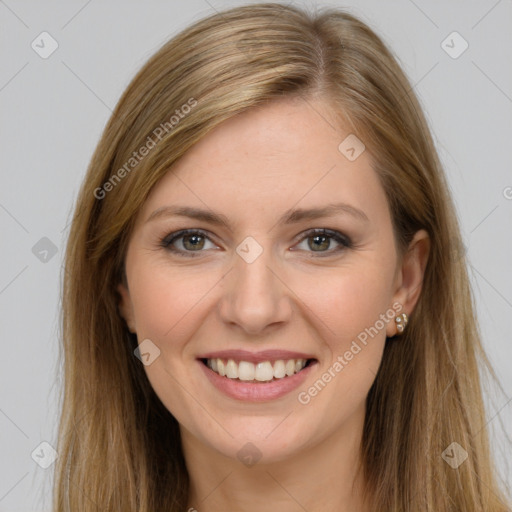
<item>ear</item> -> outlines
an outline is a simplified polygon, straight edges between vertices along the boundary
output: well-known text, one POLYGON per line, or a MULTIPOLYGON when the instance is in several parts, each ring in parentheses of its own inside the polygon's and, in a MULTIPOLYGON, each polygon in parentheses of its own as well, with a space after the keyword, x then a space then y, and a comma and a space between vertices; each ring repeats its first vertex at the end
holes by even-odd
POLYGON ((136 329, 134 316, 133 311, 133 306, 128 288, 124 283, 120 283, 117 287, 120 297, 119 305, 119 310, 127 325, 130 332, 136 333, 136 329))
MULTIPOLYGON (((428 233, 424 230, 419 230, 415 234, 406 252, 403 257, 397 272, 395 283, 395 292, 393 296, 393 304, 396 302, 402 305, 401 313, 405 313, 409 316, 412 314, 420 295, 422 287, 425 269, 427 264, 430 248, 430 239, 428 233)), ((389 337, 396 335, 398 332, 394 321, 387 324, 386 335, 389 337)))

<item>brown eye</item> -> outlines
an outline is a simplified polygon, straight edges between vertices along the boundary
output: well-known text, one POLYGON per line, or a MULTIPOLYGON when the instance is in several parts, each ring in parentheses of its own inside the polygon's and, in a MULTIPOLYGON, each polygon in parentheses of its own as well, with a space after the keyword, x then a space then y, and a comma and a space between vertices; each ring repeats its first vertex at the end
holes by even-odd
POLYGON ((162 240, 160 245, 166 249, 179 255, 188 256, 196 256, 196 254, 190 254, 193 253, 200 253, 205 248, 205 244, 209 242, 213 244, 207 235, 201 231, 195 230, 184 230, 169 235, 162 240))
POLYGON ((187 250, 191 250, 200 249, 204 247, 204 237, 202 237, 202 235, 195 234, 191 234, 193 235, 185 235, 181 237, 183 241, 183 245, 187 250))
MULTIPOLYGON (((183 230, 178 232, 169 234, 159 244, 169 251, 180 256, 198 256, 204 249, 213 248, 217 247, 205 232, 198 230, 183 230), (211 248, 204 245, 208 243, 212 244, 211 248)), ((321 256, 328 256, 341 251, 352 246, 351 240, 340 232, 326 229, 314 229, 307 232, 300 241, 300 243, 306 243, 307 247, 300 249, 321 256), (333 242, 339 246, 332 248, 333 242)))
POLYGON ((307 246, 306 251, 320 253, 328 255, 339 252, 347 248, 353 247, 349 238, 342 234, 336 231, 325 229, 316 229, 307 232, 305 236, 301 239, 301 243, 306 242, 307 246), (333 241, 338 244, 337 248, 329 250, 331 248, 333 241))
POLYGON ((328 249, 332 240, 333 239, 329 237, 324 235, 315 235, 307 238, 309 239, 306 240, 313 240, 312 244, 308 244, 310 248, 311 248, 315 251, 317 250, 328 249))

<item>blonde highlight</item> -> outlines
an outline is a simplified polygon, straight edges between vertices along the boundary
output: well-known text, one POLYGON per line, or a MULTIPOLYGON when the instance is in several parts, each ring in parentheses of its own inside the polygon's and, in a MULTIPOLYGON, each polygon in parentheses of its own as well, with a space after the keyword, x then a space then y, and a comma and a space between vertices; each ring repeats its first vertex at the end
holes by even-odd
POLYGON ((191 147, 222 122, 245 111, 285 97, 323 98, 333 105, 332 121, 346 123, 364 140, 387 195, 398 246, 403 253, 417 229, 425 229, 431 238, 431 251, 418 304, 402 336, 387 340, 382 363, 368 397, 362 451, 367 497, 372 510, 433 512, 466 511, 504 512, 510 510, 496 480, 489 449, 479 371, 479 362, 490 369, 480 338, 464 256, 457 258, 445 248, 462 246, 457 217, 427 123, 410 84, 390 51, 368 26, 342 10, 329 9, 314 16, 294 7, 277 4, 253 4, 224 11, 194 23, 163 46, 140 70, 121 97, 93 155, 79 195, 67 245, 62 294, 62 344, 64 359, 64 389, 54 492, 54 512, 88 512, 93 510, 180 511, 186 510, 189 481, 181 449, 178 423, 157 397, 133 352, 138 340, 127 329, 119 313, 116 285, 124 279, 124 257, 136 216, 153 187, 191 147), (101 199, 97 193, 171 114, 192 98, 198 103, 101 199), (466 462, 455 472, 440 455, 454 439, 470 454, 466 462))

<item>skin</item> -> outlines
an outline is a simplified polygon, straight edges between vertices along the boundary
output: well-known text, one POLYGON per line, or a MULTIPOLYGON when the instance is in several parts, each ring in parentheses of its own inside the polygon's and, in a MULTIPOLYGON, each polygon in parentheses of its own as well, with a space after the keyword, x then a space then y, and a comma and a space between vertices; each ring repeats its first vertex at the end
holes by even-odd
POLYGON ((121 313, 139 341, 150 339, 162 352, 144 371, 159 398, 180 423, 184 453, 191 480, 189 505, 201 512, 224 510, 261 511, 268 504, 281 511, 367 511, 361 497, 362 476, 356 475, 366 399, 381 360, 387 337, 397 334, 395 320, 389 321, 307 405, 298 402, 298 393, 311 387, 350 347, 364 329, 375 325, 381 314, 397 303, 410 316, 420 294, 429 245, 427 232, 419 230, 403 258, 397 253, 386 195, 371 164, 370 151, 365 151, 354 161, 349 161, 337 148, 350 132, 335 124, 329 116, 330 107, 320 100, 283 99, 244 113, 220 125, 194 146, 154 188, 138 216, 125 259, 128 286, 119 285, 121 313), (202 353, 226 349, 264 350, 287 349, 312 354, 318 361, 304 385, 279 399, 258 404, 230 399, 209 383, 195 359, 202 353), (365 212, 366 221, 344 213, 291 225, 276 224, 276 220, 288 209, 321 207, 343 201, 365 212), (146 221, 158 207, 180 205, 212 210, 228 217, 230 228, 183 217, 160 217, 146 221), (197 250, 182 238, 174 242, 174 247, 198 255, 190 258, 177 256, 160 245, 162 239, 174 231, 194 228, 208 232, 197 250), (303 233, 312 228, 330 228, 350 237, 354 247, 345 248, 331 237, 318 249, 313 236, 303 233), (235 248, 249 235, 264 249, 261 255, 250 264, 238 255, 235 248), (246 467, 236 455, 247 442, 254 443, 262 457, 254 466, 246 467))

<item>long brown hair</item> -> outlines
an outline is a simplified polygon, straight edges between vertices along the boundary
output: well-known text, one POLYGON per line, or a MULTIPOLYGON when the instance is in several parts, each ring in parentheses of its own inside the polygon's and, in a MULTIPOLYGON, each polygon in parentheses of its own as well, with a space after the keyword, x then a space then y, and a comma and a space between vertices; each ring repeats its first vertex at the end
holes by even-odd
POLYGON ((490 369, 480 339, 456 215, 429 130, 412 88, 389 50, 368 26, 342 10, 328 9, 314 15, 294 7, 277 4, 252 4, 215 14, 192 25, 164 45, 137 74, 120 99, 93 156, 78 198, 67 245, 62 301, 64 388, 54 489, 54 512, 125 511, 149 512, 186 510, 189 483, 176 420, 157 398, 134 351, 138 343, 119 314, 116 286, 123 278, 123 261, 134 220, 149 192, 185 152, 220 123, 248 109, 285 96, 324 97, 366 145, 389 200, 397 244, 403 251, 417 230, 426 229, 432 241, 420 299, 400 342, 391 337, 386 343, 382 363, 369 394, 361 451, 368 497, 374 511, 503 512, 509 509, 496 480, 488 443, 478 363, 490 369), (469 454, 466 460, 454 470, 441 455, 455 441, 469 454))

